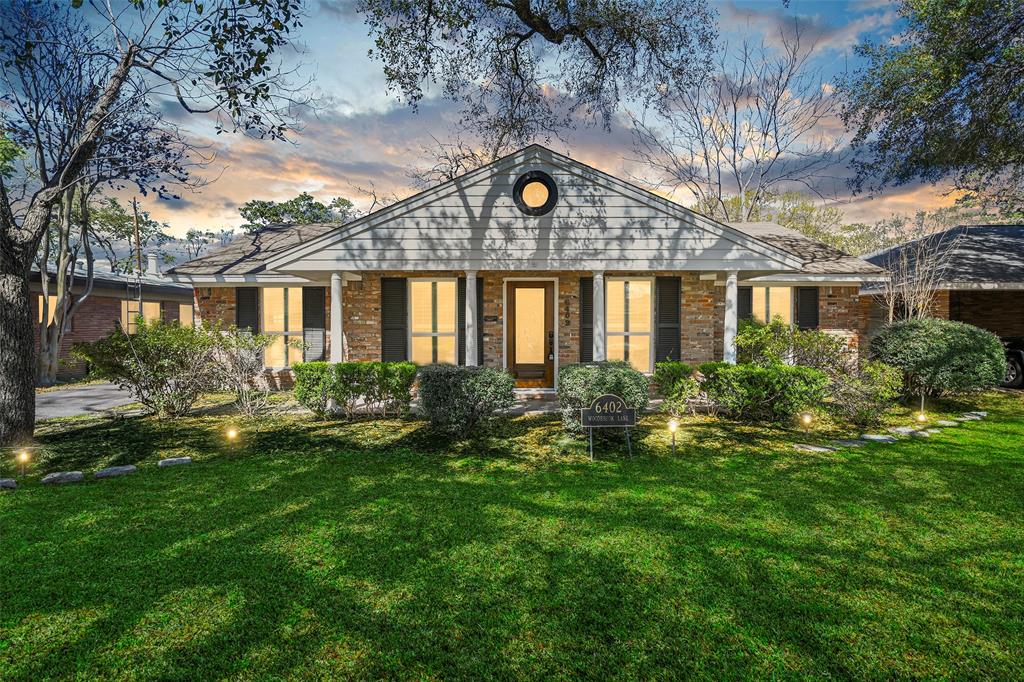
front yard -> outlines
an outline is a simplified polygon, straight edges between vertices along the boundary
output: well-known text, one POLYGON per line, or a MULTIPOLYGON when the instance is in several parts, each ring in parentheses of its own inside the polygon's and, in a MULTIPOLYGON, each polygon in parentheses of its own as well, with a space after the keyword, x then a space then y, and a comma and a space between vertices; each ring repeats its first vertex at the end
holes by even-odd
MULTIPOLYGON (((455 444, 431 437, 417 421, 319 422, 287 414, 247 424, 225 416, 70 420, 43 427, 36 472, 139 464, 139 473, 123 478, 50 488, 31 475, 17 491, 0 493, 0 679, 72 676, 116 678, 306 677, 407 678, 609 678, 820 676, 871 678, 895 676, 1021 678, 1024 668, 1024 402, 1019 394, 994 393, 948 410, 987 409, 989 417, 924 438, 825 453, 795 452, 791 445, 837 435, 739 425, 703 418, 687 419, 680 430, 678 454, 672 456, 662 415, 648 416, 636 434, 636 458, 626 458, 623 445, 600 444, 598 462, 588 461, 584 444, 565 440, 555 417, 524 417, 495 425, 484 437, 455 444), (192 465, 157 470, 158 458, 192 455, 192 465), (241 429, 238 443, 223 438, 229 425, 241 429)), ((8 457, 0 475, 15 475, 8 457)), ((911 423, 905 410, 892 423, 911 423)))

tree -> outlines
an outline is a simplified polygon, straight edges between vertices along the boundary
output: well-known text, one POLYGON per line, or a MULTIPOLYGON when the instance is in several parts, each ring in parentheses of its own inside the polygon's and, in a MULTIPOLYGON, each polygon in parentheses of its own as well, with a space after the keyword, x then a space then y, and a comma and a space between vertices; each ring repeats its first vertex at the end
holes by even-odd
MULTIPOLYGON (((6 178, 0 178, 0 402, 0 446, 31 438, 34 425, 34 351, 28 278, 31 267, 58 207, 71 188, 92 177, 89 168, 109 167, 113 173, 120 165, 128 147, 119 147, 109 156, 102 154, 104 140, 118 111, 169 96, 188 112, 206 114, 219 131, 239 131, 256 137, 283 138, 300 102, 292 96, 288 78, 277 65, 277 55, 300 23, 299 0, 212 0, 202 3, 179 0, 139 0, 115 5, 96 1, 87 5, 94 11, 87 26, 64 48, 80 50, 83 55, 101 54, 107 60, 91 105, 65 143, 52 147, 48 140, 30 139, 20 143, 32 165, 18 191, 6 178)), ((61 8, 34 3, 4 4, 0 21, 0 66, 9 76, 3 84, 7 132, 61 106, 62 89, 39 98, 19 71, 32 62, 35 52, 64 40, 50 20, 61 8)))
MULTIPOLYGON (((114 272, 128 273, 137 267, 137 259, 134 253, 134 243, 136 222, 133 214, 126 209, 116 197, 107 196, 90 205, 89 235, 104 251, 114 272), (118 257, 118 246, 125 243, 133 244, 132 255, 118 257)), ((169 226, 153 219, 148 211, 140 210, 138 214, 138 226, 139 246, 143 252, 151 246, 162 246, 174 240, 166 232, 169 226)))
POLYGON ((1020 44, 1024 29, 1024 5, 1018 0, 902 0, 901 9, 907 28, 897 39, 879 45, 863 44, 857 49, 868 63, 840 84, 843 101, 843 120, 854 133, 852 140, 855 191, 874 190, 918 180, 929 182, 951 179, 955 187, 1005 203, 1024 206, 1024 50, 1020 44))
POLYGON ((716 36, 713 12, 704 0, 594 0, 590 2, 566 2, 562 0, 433 0, 429 2, 394 2, 390 0, 359 0, 356 7, 364 16, 376 46, 372 54, 382 62, 389 87, 415 108, 423 97, 425 88, 436 84, 444 97, 462 104, 459 130, 472 132, 486 156, 494 157, 498 150, 520 147, 531 141, 548 138, 560 128, 582 123, 608 126, 622 98, 649 99, 663 83, 677 88, 696 83, 707 72, 709 52, 716 36))
POLYGON ((841 141, 829 133, 826 124, 837 113, 837 105, 828 84, 810 61, 815 45, 806 41, 798 24, 792 32, 781 32, 778 49, 743 42, 737 49, 724 48, 719 52, 716 72, 709 78, 685 88, 668 81, 652 109, 632 116, 636 154, 658 175, 651 184, 692 193, 710 217, 725 221, 748 222, 762 203, 788 189, 800 187, 821 197, 822 173, 838 159, 841 141))
POLYGON ((266 200, 251 200, 239 206, 239 213, 247 222, 241 226, 244 231, 252 233, 272 224, 335 223, 345 223, 357 216, 353 203, 347 199, 339 197, 333 198, 329 203, 324 204, 316 200, 308 193, 304 192, 294 198, 280 203, 266 200))

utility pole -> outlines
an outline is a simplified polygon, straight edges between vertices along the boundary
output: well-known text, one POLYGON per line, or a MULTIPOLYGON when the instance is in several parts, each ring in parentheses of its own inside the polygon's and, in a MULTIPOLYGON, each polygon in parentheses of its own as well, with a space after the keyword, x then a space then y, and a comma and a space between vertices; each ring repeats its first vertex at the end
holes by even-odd
POLYGON ((142 273, 142 260, 141 245, 137 199, 133 197, 132 202, 134 221, 134 234, 138 273, 142 273))

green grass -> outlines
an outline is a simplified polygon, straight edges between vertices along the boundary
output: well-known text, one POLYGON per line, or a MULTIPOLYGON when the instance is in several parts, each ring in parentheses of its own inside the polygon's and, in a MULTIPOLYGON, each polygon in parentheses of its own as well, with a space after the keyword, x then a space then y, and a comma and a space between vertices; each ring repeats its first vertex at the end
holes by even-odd
MULTIPOLYGON (((246 424, 221 415, 184 419, 68 420, 43 427, 35 469, 19 490, 0 497, 0 679, 80 678, 563 678, 934 677, 1021 678, 1024 672, 1024 406, 1020 396, 992 393, 973 402, 991 417, 924 439, 817 455, 794 452, 790 444, 838 434, 827 422, 815 433, 743 426, 702 418, 686 420, 673 458, 661 417, 646 417, 632 460, 618 442, 600 443, 598 461, 590 463, 583 444, 563 438, 553 418, 525 418, 497 425, 479 439, 453 444, 429 436, 418 421, 319 423, 286 414, 246 424), (57 488, 40 486, 39 472, 137 462, 135 476, 57 488), (184 453, 197 458, 192 466, 157 470, 155 460, 184 453), (241 425, 243 442, 229 446, 221 436, 228 423, 241 425)), ((891 421, 908 423, 906 410, 891 421)))

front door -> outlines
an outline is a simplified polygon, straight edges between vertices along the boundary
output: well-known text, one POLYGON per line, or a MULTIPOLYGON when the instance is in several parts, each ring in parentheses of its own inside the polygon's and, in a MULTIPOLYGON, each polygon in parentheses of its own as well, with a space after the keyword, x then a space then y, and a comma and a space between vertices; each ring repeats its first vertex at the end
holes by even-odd
POLYGON ((516 380, 517 388, 550 388, 554 386, 554 364, 555 342, 554 319, 554 282, 513 281, 507 283, 507 314, 509 369, 516 380))

